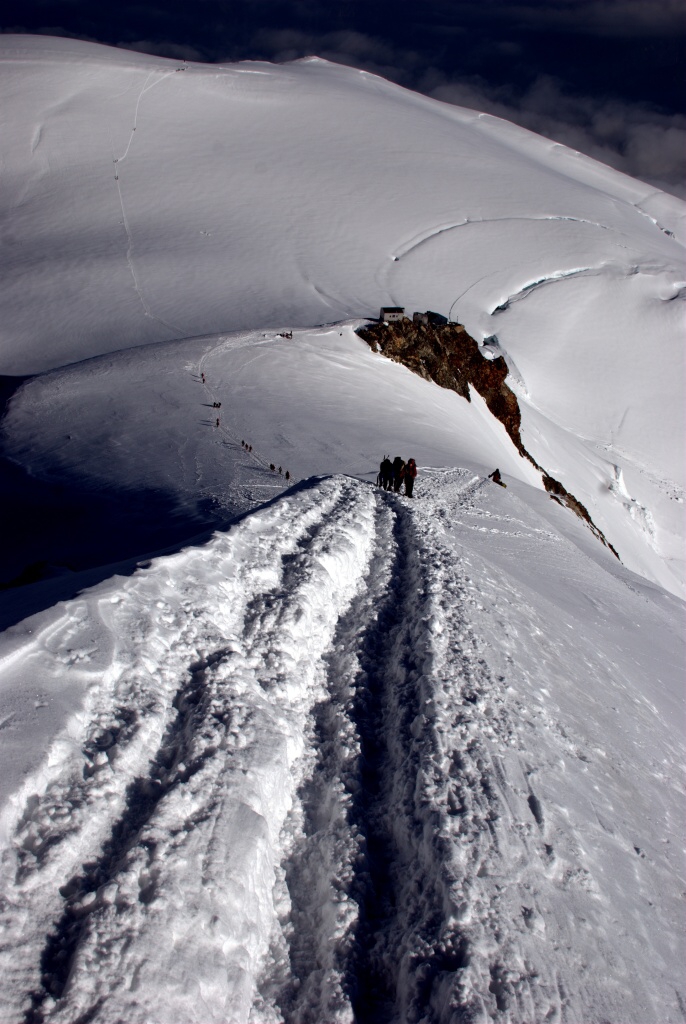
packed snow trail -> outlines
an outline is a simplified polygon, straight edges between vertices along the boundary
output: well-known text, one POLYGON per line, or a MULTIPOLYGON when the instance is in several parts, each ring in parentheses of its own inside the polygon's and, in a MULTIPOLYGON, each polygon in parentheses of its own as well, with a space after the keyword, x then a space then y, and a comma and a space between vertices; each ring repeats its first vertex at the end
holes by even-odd
POLYGON ((285 1024, 484 1021, 663 1022, 680 1020, 679 953, 670 942, 679 921, 678 842, 682 794, 667 767, 683 760, 683 740, 673 728, 679 645, 642 595, 586 558, 514 494, 458 470, 423 472, 415 503, 345 477, 325 478, 288 493, 202 545, 159 559, 130 579, 111 581, 43 616, 1 665, 0 684, 6 683, 18 659, 35 662, 36 681, 65 674, 85 687, 83 706, 4 811, 2 933, 3 1020, 10 1022, 239 1022, 285 1024), (637 607, 661 654, 658 664, 629 633, 637 607), (665 680, 659 708, 643 695, 644 680, 657 664, 665 680))
MULTIPOLYGON (((22 1020, 29 992, 33 1006, 26 1019, 72 1020, 87 1012, 103 1019, 149 1020, 154 1005, 162 1020, 246 1020, 252 996, 252 982, 273 926, 274 846, 299 780, 308 713, 321 692, 320 659, 368 556, 372 494, 340 479, 281 502, 204 547, 162 561, 98 604, 101 625, 115 636, 112 660, 99 685, 90 688, 83 711, 52 750, 41 778, 32 780, 3 873, 7 879, 2 964, 6 981, 5 1020, 22 1020), (167 1004, 149 998, 160 975, 168 977, 167 1004)), ((77 602, 66 604, 63 620, 33 643, 51 646, 56 666, 88 661, 93 645, 77 602)))

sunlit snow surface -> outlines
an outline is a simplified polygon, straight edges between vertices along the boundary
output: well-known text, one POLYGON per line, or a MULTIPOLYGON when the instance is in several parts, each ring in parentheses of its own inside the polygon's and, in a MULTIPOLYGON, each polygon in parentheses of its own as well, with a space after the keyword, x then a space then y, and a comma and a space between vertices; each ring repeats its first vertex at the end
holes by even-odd
POLYGON ((223 528, 164 556, 99 571, 100 584, 79 573, 4 592, 0 614, 18 623, 0 636, 0 1021, 157 1024, 463 1021, 677 1024, 686 1014, 683 933, 684 860, 683 573, 683 203, 507 123, 413 95, 374 76, 312 60, 289 65, 192 66, 61 39, 0 38, 3 167, 0 373, 39 374, 16 390, 2 423, 2 451, 36 481, 77 484, 85 494, 160 495, 180 521, 210 506, 223 528), (475 392, 471 404, 373 353, 353 331, 383 303, 449 312, 508 359, 526 446, 583 503, 622 557, 619 562, 570 511, 557 505, 475 392), (416 457, 420 470, 414 501, 373 488, 383 453, 416 457), (508 489, 486 481, 498 465, 508 489))
MULTIPOLYGON (((548 502, 545 517, 521 498, 465 471, 426 470, 413 503, 347 477, 325 478, 289 494, 206 543, 155 561, 130 579, 114 579, 7 634, 2 692, 24 679, 14 698, 17 717, 36 721, 56 713, 64 678, 83 690, 83 706, 70 714, 42 764, 31 769, 4 812, 3 1012, 6 1020, 20 1020, 32 994, 48 1020, 204 1021, 357 1020, 679 1021, 683 791, 674 770, 682 758, 680 602, 624 573, 609 554, 601 567, 564 539, 551 520, 568 515, 548 502)), ((35 754, 9 748, 16 772, 35 754)))

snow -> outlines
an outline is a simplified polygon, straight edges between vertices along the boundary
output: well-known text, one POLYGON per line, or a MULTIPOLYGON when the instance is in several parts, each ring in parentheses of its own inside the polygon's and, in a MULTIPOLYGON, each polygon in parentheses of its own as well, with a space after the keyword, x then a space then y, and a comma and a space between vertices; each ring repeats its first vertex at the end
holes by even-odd
MULTIPOLYGON (((14 636, 14 664, 31 665, 32 691, 45 692, 46 717, 61 714, 49 683, 66 672, 83 694, 41 763, 26 773, 27 754, 5 778, 3 968, 7 1020, 20 1019, 34 990, 48 1019, 69 1021, 93 1012, 97 1020, 256 1020, 451 1019, 451 1005, 484 1021, 502 1013, 510 1020, 679 1020, 672 984, 681 973, 679 856, 683 831, 683 791, 672 769, 683 758, 680 603, 623 571, 610 554, 600 567, 554 528, 567 513, 548 502, 538 511, 523 484, 503 491, 464 470, 425 472, 420 501, 396 498, 348 477, 323 478, 288 494, 201 545, 156 560, 127 580, 115 578, 25 623, 14 636)), ((3 696, 17 691, 17 676, 4 669, 3 696)))
MULTIPOLYGON (((33 378, 14 395, 3 425, 3 453, 23 466, 33 477, 49 481, 57 477, 85 482, 88 487, 169 494, 173 509, 200 516, 203 506, 234 515, 279 492, 280 484, 267 469, 270 463, 283 466, 295 480, 334 470, 375 479, 382 453, 402 450, 422 464, 466 466, 480 472, 497 467, 514 478, 541 488, 541 476, 517 451, 475 391, 470 404, 376 355, 353 333, 360 320, 316 329, 294 331, 292 340, 264 330, 165 343, 99 357, 33 378), (241 448, 242 439, 255 447, 250 456, 241 448)), ((642 374, 634 380, 631 365, 611 364, 618 384, 608 387, 607 350, 584 343, 584 367, 579 371, 563 342, 569 336, 560 328, 560 343, 541 343, 522 364, 533 392, 528 400, 513 374, 523 411, 522 440, 541 465, 581 500, 627 566, 678 594, 683 593, 683 476, 670 452, 680 450, 682 413, 673 366, 653 368, 649 356, 639 364, 642 374), (624 475, 626 497, 614 486, 619 471, 624 475)), ((544 330, 553 320, 545 305, 537 321, 544 330)))
MULTIPOLYGON (((4 35, 0 40, 4 111, 0 373, 36 375, 17 386, 2 421, 2 454, 40 498, 56 570, 78 570, 2 593, 0 648, 1 1021, 176 1022, 529 1021, 664 1024, 683 1020, 684 739, 683 376, 683 203, 511 124, 414 95, 371 75, 312 59, 288 65, 194 66, 68 40, 4 35), (372 352, 354 331, 384 303, 453 313, 493 356, 504 354, 522 411, 522 439, 534 458, 587 507, 621 560, 550 495, 476 392, 466 401, 372 352), (373 487, 383 453, 417 459, 415 500, 373 487), (487 481, 498 465, 507 488, 487 481), (137 532, 143 512, 161 518, 137 532)), ((43 537, 24 539, 16 514, 7 554, 7 580, 40 555, 43 537)))
POLYGON ((682 535, 684 449, 683 388, 684 204, 588 158, 492 117, 418 96, 366 73, 310 59, 282 66, 254 63, 208 66, 165 60, 67 40, 5 35, 0 42, 0 67, 6 103, 5 191, 0 305, 3 311, 0 372, 25 375, 152 342, 240 331, 273 331, 376 315, 381 304, 434 309, 459 318, 478 340, 495 336, 519 386, 524 436, 535 458, 582 502, 628 566, 682 596, 686 595, 682 535), (631 500, 616 501, 611 482, 622 471, 631 500))
POLYGON ((617 266, 628 275, 635 263, 652 265, 662 280, 683 279, 682 248, 665 230, 676 231, 684 204, 663 198, 660 226, 639 208, 656 190, 502 120, 412 94, 373 75, 311 59, 279 67, 257 63, 206 66, 158 59, 67 40, 4 36, 0 45, 0 71, 6 96, 5 230, 8 247, 0 294, 4 316, 2 373, 34 372, 111 350, 178 337, 287 324, 298 326, 375 314, 382 303, 436 308, 446 313, 462 293, 470 293, 456 308, 468 327, 479 328, 488 312, 518 286, 579 265, 617 266), (444 244, 450 248, 451 262, 439 258, 444 244), (485 269, 493 280, 478 283, 485 269))

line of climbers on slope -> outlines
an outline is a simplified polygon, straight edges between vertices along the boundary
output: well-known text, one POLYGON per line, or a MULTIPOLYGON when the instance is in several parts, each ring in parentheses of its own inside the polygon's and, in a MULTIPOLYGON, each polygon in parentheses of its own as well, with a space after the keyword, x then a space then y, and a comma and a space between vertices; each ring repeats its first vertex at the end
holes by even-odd
MULTIPOLYGON (((273 472, 278 472, 278 474, 284 476, 287 484, 290 484, 291 476, 289 470, 283 470, 280 465, 277 470, 275 463, 269 463, 269 469, 273 472)), ((245 451, 252 455, 253 450, 253 446, 242 439, 241 444, 245 451)), ((207 387, 207 380, 204 371, 200 372, 200 380, 203 385, 207 387)), ((211 407, 215 410, 221 409, 221 402, 214 400, 211 407)), ((221 424, 220 416, 216 416, 215 421, 215 428, 219 428, 221 424)))
POLYGON ((413 497, 414 482, 417 475, 417 468, 415 460, 411 458, 406 462, 398 455, 391 463, 390 456, 385 455, 380 467, 376 483, 385 490, 392 490, 396 493, 400 493, 400 487, 404 481, 405 487, 405 496, 413 497))
MULTIPOLYGON (((282 466, 278 466, 278 470, 274 463, 270 463, 269 466, 270 471, 274 472, 278 472, 279 475, 284 475, 286 482, 290 482, 291 476, 289 470, 283 471, 282 466)), ((252 453, 252 446, 244 441, 246 440, 241 440, 241 445, 247 452, 252 453)))

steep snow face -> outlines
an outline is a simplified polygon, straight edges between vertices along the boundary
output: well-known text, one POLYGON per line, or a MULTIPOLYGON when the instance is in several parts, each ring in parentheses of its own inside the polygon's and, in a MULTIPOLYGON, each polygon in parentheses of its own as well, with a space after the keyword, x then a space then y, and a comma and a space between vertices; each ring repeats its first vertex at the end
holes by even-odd
POLYGON ((424 473, 417 503, 343 476, 312 482, 201 545, 155 561, 128 579, 114 579, 7 632, 0 642, 0 685, 6 740, 0 750, 0 780, 12 797, 2 814, 2 967, 4 1020, 157 1022, 453 1020, 678 1022, 683 1010, 680 951, 683 796, 674 768, 683 759, 681 604, 623 570, 609 553, 597 565, 562 536, 569 514, 522 484, 502 490, 467 470, 424 473))

